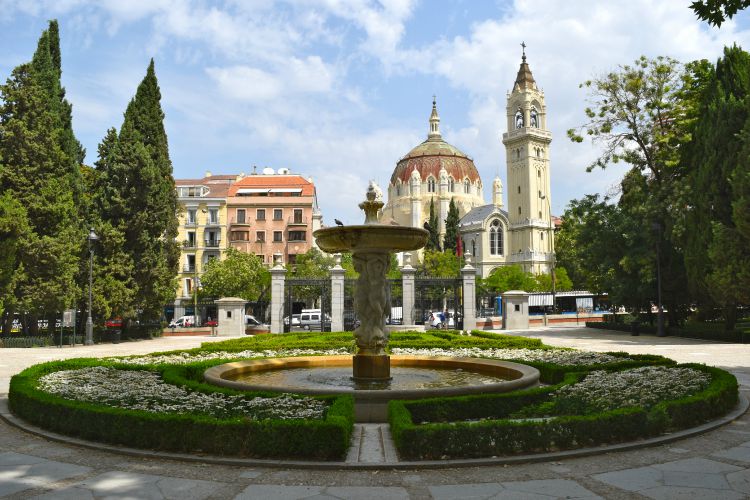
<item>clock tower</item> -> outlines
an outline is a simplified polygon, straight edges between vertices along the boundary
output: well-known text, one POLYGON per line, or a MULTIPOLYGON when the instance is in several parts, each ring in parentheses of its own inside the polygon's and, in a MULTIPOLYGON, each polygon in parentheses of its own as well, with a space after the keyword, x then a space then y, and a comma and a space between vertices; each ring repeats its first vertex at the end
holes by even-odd
POLYGON ((549 145, 551 141, 551 134, 548 129, 544 94, 538 87, 526 61, 525 44, 521 43, 523 50, 522 61, 512 90, 507 97, 507 132, 503 134, 502 141, 506 149, 507 183, 508 203, 507 207, 509 224, 508 239, 508 264, 520 264, 525 271, 536 273, 550 273, 554 260, 554 228, 551 217, 549 145))

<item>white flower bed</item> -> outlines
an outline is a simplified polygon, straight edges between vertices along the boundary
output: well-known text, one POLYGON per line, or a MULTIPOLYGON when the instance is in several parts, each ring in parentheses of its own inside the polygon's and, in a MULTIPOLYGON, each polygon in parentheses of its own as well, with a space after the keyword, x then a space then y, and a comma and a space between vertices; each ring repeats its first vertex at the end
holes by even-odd
POLYGON ((643 367, 617 372, 592 371, 579 383, 564 387, 555 392, 554 396, 559 399, 566 399, 578 402, 593 410, 603 411, 632 406, 648 408, 662 401, 678 399, 705 389, 709 385, 711 378, 709 374, 691 368, 657 367, 643 367))
POLYGON ((509 359, 534 362, 548 362, 563 365, 585 365, 614 363, 628 360, 629 358, 616 357, 608 354, 582 351, 558 349, 492 349, 470 348, 444 349, 427 349, 393 348, 391 354, 398 355, 467 357, 503 359, 509 359))
POLYGON ((247 350, 238 352, 218 351, 201 351, 196 353, 182 352, 170 354, 156 355, 151 355, 127 358, 113 357, 104 359, 121 363, 140 366, 154 364, 184 364, 212 360, 232 359, 243 358, 258 358, 291 357, 317 355, 341 355, 350 354, 346 348, 326 350, 300 349, 266 350, 261 351, 247 350))
POLYGON ((207 394, 189 391, 183 388, 165 383, 158 374, 143 370, 120 370, 100 366, 73 370, 57 371, 41 377, 39 381, 39 389, 66 399, 102 404, 116 407, 160 413, 197 413, 211 415, 219 418, 241 416, 256 419, 270 418, 277 419, 323 419, 326 406, 325 402, 311 398, 293 398, 287 394, 272 398, 257 397, 252 399, 215 393, 207 394))

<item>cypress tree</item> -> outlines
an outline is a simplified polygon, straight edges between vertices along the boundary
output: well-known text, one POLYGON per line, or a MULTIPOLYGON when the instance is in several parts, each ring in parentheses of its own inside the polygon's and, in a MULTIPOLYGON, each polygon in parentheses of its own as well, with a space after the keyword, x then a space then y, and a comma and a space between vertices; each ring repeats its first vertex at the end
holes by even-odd
POLYGON ((425 248, 427 250, 437 251, 441 251, 440 244, 439 233, 438 218, 435 212, 434 203, 434 198, 432 198, 430 203, 429 218, 428 222, 429 228, 429 236, 425 248))
POLYGON ((451 198, 448 213, 445 222, 446 226, 446 230, 443 247, 444 251, 449 251, 456 255, 457 252, 457 241, 459 236, 458 232, 459 218, 459 212, 453 198, 451 198))
POLYGON ((110 188, 118 191, 117 202, 110 207, 112 220, 124 222, 124 249, 131 259, 133 267, 132 277, 135 293, 135 309, 141 311, 144 319, 150 320, 159 318, 165 304, 174 297, 179 257, 179 249, 175 241, 178 227, 177 216, 178 207, 166 132, 163 125, 164 114, 160 104, 161 97, 152 59, 145 77, 139 85, 135 95, 127 107, 116 145, 109 159, 110 188))
POLYGON ((731 283, 736 273, 730 266, 739 264, 732 259, 742 255, 741 249, 733 248, 739 241, 732 212, 735 195, 731 181, 737 168, 746 169, 747 152, 743 153, 744 141, 737 139, 748 122, 748 101, 750 94, 750 55, 736 46, 724 49, 724 57, 717 62, 715 71, 703 97, 700 108, 700 117, 682 160, 687 171, 686 187, 691 190, 691 205, 686 216, 685 247, 685 262, 693 293, 705 301, 713 301, 725 307, 726 327, 733 327, 734 317, 740 297, 731 283))

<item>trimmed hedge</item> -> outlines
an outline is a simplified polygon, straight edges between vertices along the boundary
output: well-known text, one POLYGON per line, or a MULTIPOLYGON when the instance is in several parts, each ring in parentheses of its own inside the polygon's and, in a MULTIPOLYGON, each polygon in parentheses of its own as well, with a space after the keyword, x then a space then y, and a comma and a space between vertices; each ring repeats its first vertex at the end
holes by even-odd
MULTIPOLYGON (((672 336, 704 340, 730 342, 737 343, 750 343, 750 333, 735 329, 731 331, 710 328, 702 329, 695 326, 684 328, 670 326, 666 328, 667 335, 672 336)), ((628 323, 600 322, 586 322, 586 327, 590 328, 611 330, 629 333, 633 333, 633 321, 628 323)), ((639 334, 644 334, 657 335, 657 327, 646 323, 638 323, 637 329, 639 334)))
MULTIPOLYGON (((585 415, 560 416, 541 419, 507 420, 501 419, 525 406, 541 403, 560 385, 507 394, 453 398, 440 398, 424 401, 392 401, 389 405, 389 419, 394 440, 400 455, 408 459, 424 459, 471 458, 553 451, 634 440, 696 425, 725 414, 736 405, 738 398, 738 386, 734 375, 716 368, 692 364, 679 365, 711 373, 711 385, 697 394, 676 400, 663 402, 649 409, 633 407, 585 415), (464 418, 485 420, 473 421, 457 421, 464 418), (452 421, 445 422, 449 415, 452 421)), ((572 383, 580 374, 567 374, 563 384, 572 383)))
MULTIPOLYGON (((331 403, 323 420, 252 420, 245 418, 220 419, 194 414, 165 414, 117 408, 90 403, 67 400, 36 389, 38 378, 54 371, 101 365, 124 369, 144 369, 139 367, 102 362, 94 359, 79 359, 39 364, 25 370, 11 379, 9 395, 9 407, 15 415, 40 427, 64 434, 91 440, 134 447, 179 452, 196 452, 264 458, 287 458, 329 460, 341 459, 347 451, 353 426, 353 399, 349 396, 317 398, 331 403)), ((191 367, 171 367, 165 378, 173 382, 188 374, 191 367)), ((188 385, 189 389, 228 393, 229 389, 221 390, 216 387, 194 382, 188 385)), ((262 394, 233 392, 255 397, 262 394)))

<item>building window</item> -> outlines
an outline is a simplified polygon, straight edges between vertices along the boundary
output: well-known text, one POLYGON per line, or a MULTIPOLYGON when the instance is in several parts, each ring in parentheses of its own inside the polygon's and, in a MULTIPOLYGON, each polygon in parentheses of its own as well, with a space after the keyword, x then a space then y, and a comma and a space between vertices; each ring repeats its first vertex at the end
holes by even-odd
POLYGON ((532 106, 530 113, 530 126, 534 128, 539 128, 538 118, 538 114, 536 108, 532 106))
POLYGON ((303 222, 303 210, 301 209, 294 209, 294 216, 293 214, 294 220, 293 218, 294 223, 295 223, 299 224, 303 222))
POLYGON ((539 170, 537 170, 537 174, 538 178, 541 178, 541 171, 539 170))
POLYGON ((196 237, 195 239, 196 234, 194 231, 191 231, 187 232, 187 237, 186 246, 189 247, 195 247, 196 237))
POLYGON ((454 182, 453 178, 449 178, 449 181, 448 186, 449 192, 454 192, 454 182))
POLYGON ((540 232, 540 238, 543 242, 544 238, 544 232, 542 232, 544 231, 540 232))
POLYGON ((265 231, 257 231, 256 234, 256 242, 263 243, 265 242, 265 231))
POLYGON ((293 265, 296 264, 297 255, 295 254, 289 254, 288 257, 288 263, 293 265))
POLYGON ((464 189, 466 194, 470 194, 470 183, 468 179, 467 178, 464 182, 464 189))
POLYGON ((282 242, 283 240, 283 232, 281 231, 274 231, 273 240, 275 242, 282 242))
POLYGON ((211 224, 218 224, 219 220, 218 209, 209 209, 208 212, 208 223, 211 224))
POLYGON ((539 216, 539 219, 542 219, 542 212, 540 211, 538 212, 539 216))
POLYGON ((276 221, 284 219, 283 218, 283 209, 274 209, 273 212, 273 220, 277 220, 276 221))
POLYGON ((245 223, 246 219, 246 213, 245 209, 237 209, 237 213, 236 211, 237 217, 237 223, 245 223))
POLYGON ((522 210, 520 206, 518 208, 518 214, 520 215, 522 214, 522 210))
POLYGON ((476 257, 476 243, 473 239, 471 245, 471 252, 472 256, 476 257))
POLYGON ((517 112, 515 114, 515 127, 518 129, 524 127, 524 117, 523 112, 521 108, 518 108, 517 112))
POLYGON ((197 218, 195 209, 188 209, 186 213, 187 214, 186 219, 186 224, 196 224, 197 218))
POLYGON ((518 194, 522 193, 521 192, 521 189, 520 184, 517 188, 518 194))
POLYGON ((289 231, 288 241, 306 241, 306 231, 289 231))
POLYGON ((231 240, 234 241, 247 241, 249 238, 249 233, 246 231, 232 231, 231 236, 231 240))
POLYGON ((428 192, 435 192, 436 188, 435 178, 430 177, 427 182, 428 192))
POLYGON ((257 209, 256 214, 256 220, 259 221, 264 221, 265 219, 265 209, 257 209))
POLYGON ((490 244, 490 255, 503 255, 503 228, 499 220, 496 220, 491 223, 489 234, 490 244))
POLYGON ((263 263, 265 263, 265 255, 261 254, 255 254, 256 257, 263 263))
POLYGON ((398 184, 396 186, 396 195, 399 196, 401 195, 401 186, 402 185, 398 184))

